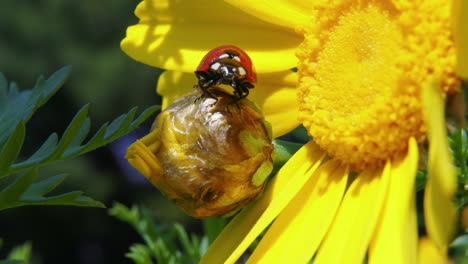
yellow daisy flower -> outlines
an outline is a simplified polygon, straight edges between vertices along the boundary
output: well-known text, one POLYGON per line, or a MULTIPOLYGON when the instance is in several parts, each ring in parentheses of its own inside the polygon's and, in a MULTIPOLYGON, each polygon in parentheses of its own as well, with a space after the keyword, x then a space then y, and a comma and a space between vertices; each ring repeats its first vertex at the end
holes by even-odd
POLYGON ((460 92, 460 77, 468 78, 468 45, 467 20, 468 5, 462 0, 450 2, 442 0, 410 1, 405 0, 269 1, 167 1, 145 0, 135 9, 140 23, 129 28, 121 46, 129 56, 144 63, 169 70, 161 76, 157 88, 163 99, 163 108, 190 89, 197 82, 193 72, 204 55, 211 48, 225 44, 237 45, 247 51, 255 64, 258 82, 248 97, 263 110, 266 120, 272 124, 274 137, 283 135, 302 123, 314 139, 299 150, 283 167, 268 185, 263 195, 235 216, 209 249, 200 263, 234 263, 254 240, 267 229, 256 249, 249 258, 248 263, 306 263, 314 256, 314 263, 361 263, 367 252, 369 263, 417 263, 417 233, 414 184, 420 153, 417 148, 429 140, 428 177, 424 198, 424 213, 428 236, 440 252, 445 252, 453 233, 455 218, 453 199, 456 185, 455 176, 446 140, 444 113, 445 94, 460 92))

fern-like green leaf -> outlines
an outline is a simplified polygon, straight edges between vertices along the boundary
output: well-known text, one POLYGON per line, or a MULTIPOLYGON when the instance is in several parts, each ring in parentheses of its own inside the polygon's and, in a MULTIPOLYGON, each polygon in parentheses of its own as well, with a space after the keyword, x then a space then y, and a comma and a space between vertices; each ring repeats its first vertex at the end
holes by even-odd
POLYGON ((104 124, 86 144, 80 145, 87 136, 89 132, 90 125, 90 121, 87 115, 89 106, 87 105, 80 109, 66 129, 62 137, 57 144, 58 138, 55 133, 51 134, 47 140, 43 144, 32 156, 25 160, 17 163, 12 164, 7 168, 0 171, 0 178, 12 174, 21 172, 32 168, 42 166, 57 161, 69 159, 89 152, 103 146, 128 133, 136 128, 151 115, 161 108, 158 106, 153 106, 146 109, 138 118, 134 119, 136 108, 131 109, 128 113, 117 117, 110 125, 104 124))
POLYGON ((21 204, 19 201, 21 196, 27 189, 32 183, 37 173, 35 170, 31 170, 30 172, 20 175, 15 181, 5 188, 0 192, 0 210, 13 207, 20 206, 21 204))
POLYGON ((0 260, 0 264, 29 264, 31 263, 32 255, 32 247, 31 242, 25 242, 24 244, 13 247, 10 251, 7 258, 6 259, 0 260))
POLYGON ((132 108, 126 115, 122 115, 117 118, 113 121, 111 122, 106 131, 105 138, 108 138, 114 134, 120 129, 124 129, 128 127, 130 125, 133 118, 136 112, 136 108, 132 108))
POLYGON ((52 133, 34 154, 30 156, 30 157, 25 164, 27 164, 27 162, 32 163, 30 164, 38 162, 44 158, 52 154, 55 150, 58 143, 58 137, 57 133, 52 133))
POLYGON ((140 209, 134 206, 130 209, 120 203, 115 203, 109 213, 119 219, 130 224, 143 238, 145 245, 139 244, 135 244, 130 247, 130 251, 126 256, 133 260, 136 264, 143 263, 152 263, 153 259, 155 263, 197 263, 202 255, 207 249, 209 245, 207 237, 200 238, 193 234, 189 237, 186 231, 181 225, 177 224, 170 228, 166 228, 156 225, 153 220, 153 215, 148 209, 140 209))
POLYGON ((468 184, 468 165, 466 161, 468 160, 468 137, 466 129, 462 128, 452 133, 449 138, 450 146, 452 154, 454 158, 455 164, 460 170, 459 177, 459 182, 462 182, 464 184, 468 184))
POLYGON ((51 160, 55 160, 59 159, 73 141, 75 137, 83 137, 80 129, 85 122, 88 113, 89 105, 86 105, 80 109, 66 129, 54 152, 48 157, 47 157, 46 161, 51 160))
POLYGON ((15 247, 11 250, 8 256, 8 259, 13 260, 22 261, 26 264, 31 262, 32 254, 32 247, 31 242, 27 242, 23 244, 15 247))
POLYGON ((74 191, 53 196, 44 196, 52 191, 64 180, 65 176, 63 175, 59 175, 47 178, 41 181, 33 182, 37 175, 37 170, 33 169, 21 175, 12 183, 0 192, 0 210, 15 207, 29 205, 65 205, 80 206, 103 207, 105 205, 86 196, 83 196, 81 191, 74 191))
POLYGON ((115 119, 110 125, 104 124, 98 131, 92 139, 90 140, 77 151, 71 154, 74 156, 81 155, 85 153, 95 149, 103 145, 111 142, 135 129, 150 116, 160 109, 160 106, 153 106, 148 108, 135 119, 133 119, 135 115, 137 109, 135 108, 131 109, 128 113, 120 116, 115 119), (120 126, 115 125, 119 124, 120 126))
POLYGON ((55 188, 63 182, 66 177, 66 174, 61 174, 53 176, 52 176, 42 180, 42 181, 35 182, 33 186, 32 184, 23 194, 23 196, 28 197, 43 196, 55 189, 55 188))
POLYGON ((27 122, 36 110, 50 99, 61 87, 69 75, 72 68, 68 66, 61 69, 52 75, 49 79, 45 80, 41 77, 37 80, 35 87, 31 90, 26 90, 19 92, 15 84, 13 83, 8 87, 6 79, 2 74, 0 78, 0 145, 4 145, 3 144, 17 126, 20 121, 27 122))
POLYGON ((130 247, 130 252, 125 255, 126 257, 130 259, 136 264, 152 264, 153 262, 151 259, 150 250, 145 245, 141 244, 135 244, 130 247))
POLYGON ((13 132, 0 150, 0 175, 5 171, 7 171, 10 165, 15 161, 19 154, 24 141, 25 133, 25 126, 24 122, 20 121, 17 125, 13 132))
POLYGON ((46 178, 40 181, 35 182, 38 168, 51 163, 72 158, 83 154, 105 145, 135 129, 152 114, 158 110, 160 106, 154 106, 147 109, 135 120, 136 108, 131 109, 128 113, 120 116, 110 123, 106 123, 85 143, 91 128, 91 121, 88 115, 89 104, 80 109, 65 130, 61 138, 56 133, 52 133, 38 149, 34 154, 22 161, 17 161, 26 135, 25 125, 37 109, 46 103, 61 87, 70 73, 70 67, 65 67, 55 73, 46 80, 42 76, 38 79, 33 89, 20 91, 15 83, 8 83, 5 77, 0 73, 0 179, 12 175, 15 180, 8 186, 0 190, 0 210, 25 205, 65 205, 103 207, 103 204, 83 195, 81 191, 75 191, 54 195, 47 195, 52 191, 64 180, 65 176, 61 175, 46 178))

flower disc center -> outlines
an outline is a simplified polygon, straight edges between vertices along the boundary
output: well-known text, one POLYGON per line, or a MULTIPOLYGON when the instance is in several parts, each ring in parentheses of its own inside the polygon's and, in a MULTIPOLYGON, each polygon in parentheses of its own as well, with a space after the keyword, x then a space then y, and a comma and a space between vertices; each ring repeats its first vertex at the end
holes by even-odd
POLYGON ((405 80, 405 74, 399 65, 406 52, 402 45, 403 41, 402 32, 389 13, 375 6, 370 5, 364 8, 350 8, 346 14, 324 22, 322 26, 329 26, 325 33, 317 34, 316 27, 305 31, 305 40, 298 52, 298 56, 301 61, 299 68, 300 74, 299 97, 302 122, 316 142, 333 157, 338 159, 356 169, 382 165, 385 160, 405 151, 409 137, 413 136, 420 137, 423 130, 419 99, 419 91, 411 85, 411 81, 405 80))

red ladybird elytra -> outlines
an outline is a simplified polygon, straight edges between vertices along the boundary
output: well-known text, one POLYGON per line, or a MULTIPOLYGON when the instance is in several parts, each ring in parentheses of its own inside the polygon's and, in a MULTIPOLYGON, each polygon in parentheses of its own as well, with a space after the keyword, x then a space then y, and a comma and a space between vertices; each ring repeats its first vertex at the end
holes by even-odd
POLYGON ((256 74, 253 67, 252 61, 245 51, 236 46, 230 45, 226 45, 224 46, 216 47, 207 53, 201 61, 195 72, 198 79, 198 87, 202 89, 204 95, 208 95, 213 98, 217 98, 208 90, 211 86, 223 84, 231 86, 234 90, 234 97, 238 100, 246 97, 249 93, 249 89, 254 88, 254 84, 256 81, 256 74))

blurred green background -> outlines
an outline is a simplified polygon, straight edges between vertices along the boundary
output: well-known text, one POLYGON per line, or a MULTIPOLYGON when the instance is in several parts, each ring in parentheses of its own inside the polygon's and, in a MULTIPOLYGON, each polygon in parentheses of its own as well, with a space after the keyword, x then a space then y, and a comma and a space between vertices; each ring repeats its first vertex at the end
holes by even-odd
MULTIPOLYGON (((28 156, 53 132, 61 134, 80 107, 87 103, 91 104, 92 131, 96 131, 99 126, 136 106, 141 110, 151 105, 160 104, 160 99, 155 93, 155 85, 160 71, 132 60, 121 51, 119 44, 125 33, 126 27, 138 22, 133 12, 139 1, 134 0, 74 1, 52 0, 3 0, 0 5, 0 72, 4 73, 8 80, 17 82, 20 88, 32 88, 39 75, 49 76, 64 65, 73 66, 71 76, 59 93, 34 116, 27 126, 27 137, 22 154, 28 156)), ((107 209, 68 207, 23 207, 1 211, 0 216, 0 237, 5 241, 0 251, 0 258, 4 258, 11 248, 26 241, 32 242, 35 263, 132 263, 124 257, 130 244, 141 240, 131 227, 110 216, 107 209)), ((83 190, 85 194, 105 203, 109 208, 115 200, 127 205, 141 204, 152 209, 155 213, 157 222, 163 225, 179 222, 185 225, 189 231, 199 232, 201 223, 184 215, 181 211, 168 201, 140 175, 127 164, 123 157, 127 145, 148 132, 152 119, 133 133, 106 147, 80 158, 41 168, 40 173, 46 176, 68 171, 69 175, 60 191, 83 190)))

